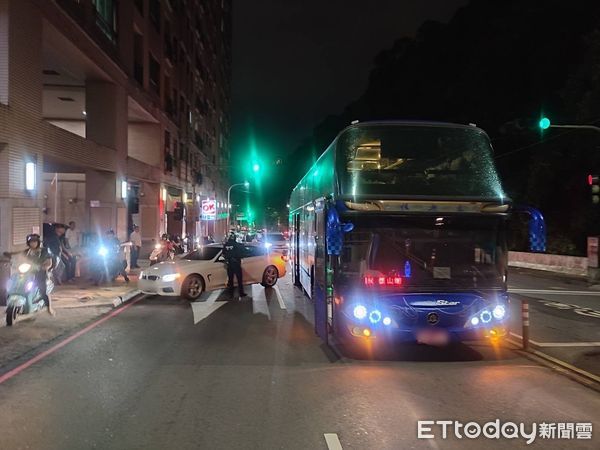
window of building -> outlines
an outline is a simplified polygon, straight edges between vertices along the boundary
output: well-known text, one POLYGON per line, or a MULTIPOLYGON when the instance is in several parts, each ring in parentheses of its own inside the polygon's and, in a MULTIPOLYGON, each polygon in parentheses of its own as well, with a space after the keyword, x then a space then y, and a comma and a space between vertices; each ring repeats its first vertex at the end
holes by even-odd
POLYGON ((150 54, 149 62, 150 89, 158 95, 160 95, 160 65, 158 61, 150 54))
POLYGON ((93 0, 93 4, 96 12, 96 23, 102 31, 112 42, 116 42, 117 32, 117 4, 116 0, 93 0))
POLYGON ((160 28, 161 10, 160 0, 149 0, 149 15, 150 19, 154 26, 157 31, 160 32, 160 28))

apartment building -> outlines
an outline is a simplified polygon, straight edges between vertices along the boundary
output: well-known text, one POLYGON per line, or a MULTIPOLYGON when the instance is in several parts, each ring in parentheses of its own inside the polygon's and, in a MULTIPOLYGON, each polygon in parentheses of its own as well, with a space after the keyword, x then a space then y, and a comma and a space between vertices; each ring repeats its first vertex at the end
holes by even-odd
POLYGON ((231 0, 0 0, 0 250, 12 251, 22 247, 27 233, 43 230, 42 223, 77 221, 81 230, 101 233, 112 227, 123 240, 134 223, 141 225, 143 238, 149 241, 164 232, 180 235, 222 235, 225 231, 229 154, 231 47, 231 0), (209 198, 217 208, 202 218, 201 203, 209 198))

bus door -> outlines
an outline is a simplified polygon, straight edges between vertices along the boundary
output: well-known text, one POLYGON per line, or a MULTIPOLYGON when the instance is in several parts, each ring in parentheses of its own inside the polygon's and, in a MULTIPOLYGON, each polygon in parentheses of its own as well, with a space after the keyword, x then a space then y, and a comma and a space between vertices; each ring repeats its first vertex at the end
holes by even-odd
POLYGON ((326 217, 325 202, 317 199, 315 209, 315 232, 314 236, 315 244, 314 292, 315 330, 316 334, 327 344, 328 340, 328 328, 327 326, 328 320, 326 272, 327 258, 325 237, 326 217))
POLYGON ((300 214, 296 212, 293 217, 293 253, 292 257, 293 267, 293 280, 295 284, 299 286, 301 285, 300 280, 300 214))

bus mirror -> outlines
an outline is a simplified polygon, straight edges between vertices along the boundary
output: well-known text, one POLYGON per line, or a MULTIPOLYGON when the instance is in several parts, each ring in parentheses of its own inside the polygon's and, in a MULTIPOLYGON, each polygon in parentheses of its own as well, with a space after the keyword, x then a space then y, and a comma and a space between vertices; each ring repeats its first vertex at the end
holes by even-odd
POLYGON ((528 229, 529 252, 542 253, 546 252, 546 228, 544 218, 541 212, 537 209, 530 206, 522 205, 514 206, 514 212, 527 214, 529 218, 528 229))

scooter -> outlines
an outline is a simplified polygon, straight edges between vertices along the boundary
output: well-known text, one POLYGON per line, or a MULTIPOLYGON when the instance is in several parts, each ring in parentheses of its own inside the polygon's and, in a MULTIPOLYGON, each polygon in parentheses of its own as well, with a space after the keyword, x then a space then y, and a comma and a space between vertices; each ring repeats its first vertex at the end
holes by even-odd
POLYGON ((123 262, 119 257, 118 253, 111 251, 105 246, 101 245, 97 250, 97 258, 94 265, 94 281, 96 285, 103 283, 104 281, 109 282, 114 281, 123 268, 123 262))
MULTIPOLYGON (((40 268, 28 261, 19 261, 14 269, 8 284, 7 294, 6 321, 7 326, 12 326, 19 315, 23 315, 32 314, 42 310, 46 307, 42 296, 36 282, 36 273, 40 268)), ((46 290, 48 296, 54 290, 54 284, 49 270, 47 275, 46 290)))
POLYGON ((157 243, 149 257, 151 266, 160 262, 168 260, 174 260, 175 253, 172 249, 171 250, 167 244, 157 243))

